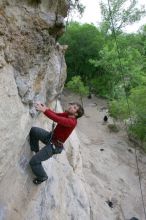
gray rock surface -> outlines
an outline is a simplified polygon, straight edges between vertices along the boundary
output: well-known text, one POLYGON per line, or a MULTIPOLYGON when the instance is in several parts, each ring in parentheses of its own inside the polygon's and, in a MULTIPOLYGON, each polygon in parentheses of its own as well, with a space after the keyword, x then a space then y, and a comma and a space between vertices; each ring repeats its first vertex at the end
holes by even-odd
POLYGON ((43 94, 43 101, 53 99, 58 93, 62 91, 66 77, 66 65, 64 59, 64 52, 61 47, 56 47, 56 39, 64 29, 64 18, 67 14, 67 6, 65 1, 42 1, 42 3, 37 5, 30 4, 29 1, 2 1, 0 6, 1 8, 0 21, 0 68, 3 68, 7 64, 11 65, 14 69, 14 75, 19 94, 23 103, 29 105, 30 109, 32 108, 34 100, 38 97, 42 97, 43 94), (49 94, 46 99, 46 94, 49 94))

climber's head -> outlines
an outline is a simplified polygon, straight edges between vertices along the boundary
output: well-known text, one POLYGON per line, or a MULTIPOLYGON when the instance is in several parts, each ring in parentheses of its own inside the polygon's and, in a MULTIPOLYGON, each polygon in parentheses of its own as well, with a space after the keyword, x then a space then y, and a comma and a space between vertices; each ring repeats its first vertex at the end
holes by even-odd
POLYGON ((84 113, 84 109, 83 108, 78 102, 72 102, 74 103, 69 103, 69 106, 67 110, 68 113, 76 118, 80 118, 84 113))

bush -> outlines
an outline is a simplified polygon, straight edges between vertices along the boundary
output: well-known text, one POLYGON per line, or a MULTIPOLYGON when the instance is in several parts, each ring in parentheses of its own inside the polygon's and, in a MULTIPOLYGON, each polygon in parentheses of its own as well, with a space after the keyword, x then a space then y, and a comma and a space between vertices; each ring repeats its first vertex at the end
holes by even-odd
POLYGON ((88 95, 89 91, 89 88, 88 87, 84 85, 83 81, 82 81, 80 76, 75 76, 73 77, 72 77, 70 81, 66 84, 67 88, 73 91, 73 92, 77 93, 81 96, 88 95))
POLYGON ((114 100, 110 102, 109 103, 109 112, 111 117, 118 119, 128 119, 129 117, 129 108, 128 104, 130 104, 130 108, 131 107, 131 103, 128 103, 127 102, 126 98, 122 98, 119 100, 114 100))
POLYGON ((75 76, 73 77, 72 77, 70 81, 66 84, 66 87, 73 92, 76 93, 80 95, 80 97, 82 104, 83 105, 82 99, 84 95, 85 96, 89 94, 89 90, 88 86, 85 86, 83 82, 84 81, 82 81, 80 76, 75 76))
POLYGON ((146 87, 144 86, 140 86, 142 87, 137 87, 132 89, 129 97, 128 98, 128 104, 126 98, 126 97, 119 100, 114 100, 110 102, 109 103, 109 114, 113 117, 117 119, 129 119, 128 128, 129 128, 129 132, 142 141, 146 141, 146 100, 145 96, 146 92, 146 87), (128 105, 129 103, 129 107, 128 105))
POLYGON ((146 100, 145 96, 146 92, 146 87, 144 86, 140 87, 138 87, 131 90, 131 94, 129 98, 133 104, 133 110, 135 117, 135 121, 131 128, 130 129, 140 140, 145 141, 146 141, 146 100))

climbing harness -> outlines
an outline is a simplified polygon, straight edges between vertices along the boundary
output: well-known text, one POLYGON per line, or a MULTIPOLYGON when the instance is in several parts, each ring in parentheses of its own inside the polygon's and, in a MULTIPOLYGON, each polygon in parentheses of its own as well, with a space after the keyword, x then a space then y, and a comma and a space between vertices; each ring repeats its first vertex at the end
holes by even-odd
MULTIPOLYGON (((115 27, 114 26, 112 13, 110 3, 109 1, 111 0, 107 0, 108 2, 109 14, 111 22, 112 27, 112 31, 115 41, 116 45, 117 55, 119 61, 119 65, 121 70, 121 77, 123 81, 124 85, 125 94, 128 110, 130 120, 131 126, 132 124, 132 120, 130 107, 128 97, 126 90, 126 85, 125 81, 123 68, 120 57, 120 51, 118 45, 117 39, 115 31, 115 27)), ((142 188, 141 180, 140 175, 140 171, 139 167, 137 154, 136 147, 134 144, 135 148, 135 154, 136 166, 138 174, 138 177, 140 189, 141 197, 143 208, 145 219, 146 220, 146 211, 144 202, 144 198, 142 188)), ((126 129, 127 131, 127 126, 126 129)))

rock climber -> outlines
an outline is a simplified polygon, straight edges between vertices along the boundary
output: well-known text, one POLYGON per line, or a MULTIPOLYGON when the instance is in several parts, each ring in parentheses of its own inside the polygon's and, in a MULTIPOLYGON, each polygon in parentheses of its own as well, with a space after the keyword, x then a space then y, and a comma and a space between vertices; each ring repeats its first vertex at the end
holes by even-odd
POLYGON ((35 152, 36 154, 31 158, 30 163, 31 168, 36 177, 33 181, 34 184, 39 184, 48 179, 48 177, 42 165, 42 161, 44 161, 48 159, 54 154, 60 154, 64 148, 63 144, 69 136, 77 124, 77 119, 81 117, 84 113, 84 109, 83 108, 78 102, 70 103, 66 111, 62 113, 57 113, 46 107, 45 105, 38 102, 35 105, 36 110, 42 112, 46 116, 52 120, 57 123, 55 128, 50 132, 38 127, 32 127, 30 131, 30 146, 31 150, 35 152), (40 150, 39 149, 39 141, 40 141, 46 145, 40 150))

